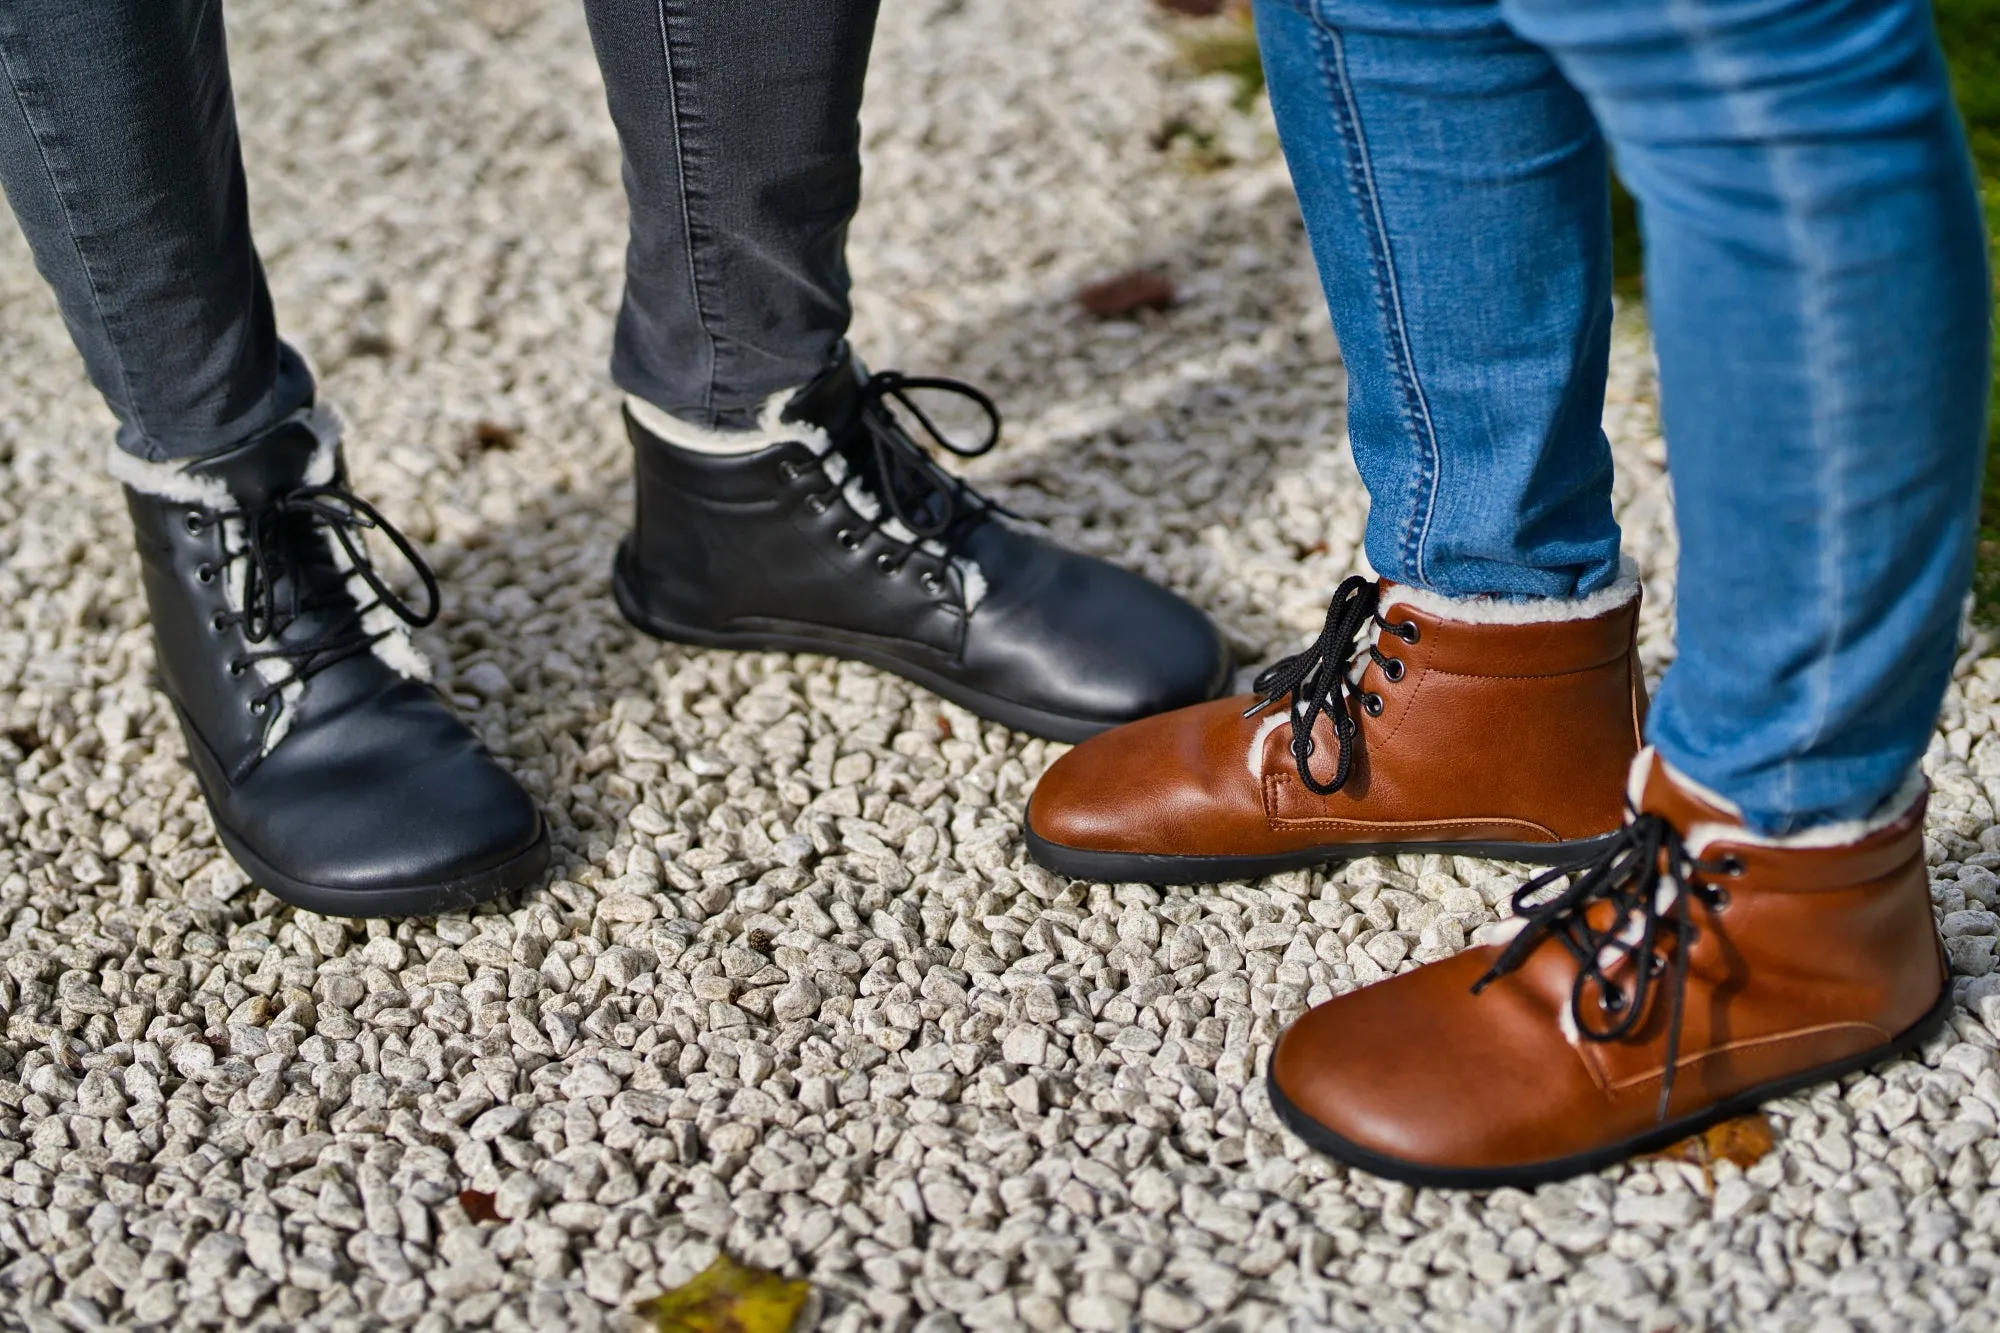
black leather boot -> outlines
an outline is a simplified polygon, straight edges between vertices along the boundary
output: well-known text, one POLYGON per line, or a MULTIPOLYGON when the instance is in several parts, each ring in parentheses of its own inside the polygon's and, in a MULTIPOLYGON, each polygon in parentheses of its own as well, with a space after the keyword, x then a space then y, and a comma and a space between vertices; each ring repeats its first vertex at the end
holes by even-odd
POLYGON ((635 450, 636 518, 614 566, 614 592, 628 620, 656 637, 711 647, 810 651, 857 659, 898 673, 983 716, 1032 734, 1073 742, 1135 718, 1214 698, 1230 681, 1232 654, 1211 621, 1183 599, 1130 571, 1055 546, 941 469, 908 433, 911 422, 947 450, 971 458, 997 441, 999 416, 982 393, 958 382, 867 371, 844 348, 832 369, 767 414, 760 431, 725 435, 688 426, 652 409, 628 407, 626 422, 635 450), (987 416, 985 438, 968 446, 947 439, 914 397, 942 391, 969 397, 987 416))
POLYGON ((334 417, 324 409, 307 409, 250 441, 191 461, 153 464, 114 452, 110 470, 126 487, 156 639, 159 674, 180 718, 191 759, 223 843, 256 883, 294 905, 337 917, 427 915, 457 909, 532 883, 548 863, 548 836, 534 803, 427 685, 428 665, 408 641, 405 624, 428 624, 438 609, 436 580, 405 539, 344 485, 334 417), (364 539, 370 529, 387 538, 421 575, 430 605, 420 614, 397 598, 370 565, 364 539))

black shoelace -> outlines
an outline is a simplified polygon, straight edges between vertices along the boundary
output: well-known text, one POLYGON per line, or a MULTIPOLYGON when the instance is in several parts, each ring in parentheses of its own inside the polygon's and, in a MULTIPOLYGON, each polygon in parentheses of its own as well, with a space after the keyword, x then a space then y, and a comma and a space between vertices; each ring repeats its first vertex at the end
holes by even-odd
MULTIPOLYGON (((1252 689, 1262 698, 1243 714, 1248 718, 1282 700, 1292 716, 1291 750, 1302 782, 1316 794, 1329 795, 1341 790, 1351 775, 1354 737, 1359 725, 1352 711, 1357 704, 1372 716, 1380 714, 1384 702, 1378 694, 1360 692, 1351 679, 1360 635, 1371 621, 1383 632, 1414 644, 1418 634, 1415 622, 1387 623, 1378 616, 1378 585, 1363 576, 1351 576, 1342 583, 1332 597, 1322 632, 1308 649, 1278 661, 1254 678, 1252 689), (1311 771, 1314 726, 1322 713, 1330 718, 1339 749, 1335 775, 1324 784, 1311 771)), ((1402 660, 1387 656, 1372 642, 1364 650, 1392 681, 1402 679, 1402 660)))
MULTIPOLYGON (((999 439, 1002 418, 993 400, 974 386, 951 378, 912 376, 888 369, 872 373, 862 387, 858 419, 863 442, 842 456, 858 473, 808 502, 822 513, 849 483, 863 485, 878 502, 877 512, 857 528, 842 528, 836 537, 849 549, 857 549, 893 519, 912 536, 906 540, 887 533, 894 546, 876 557, 882 573, 895 575, 926 542, 937 542, 942 564, 947 570, 977 524, 991 514, 1009 512, 942 468, 905 428, 896 409, 909 415, 935 446, 964 459, 976 458, 992 451, 999 439), (912 391, 947 392, 970 400, 984 415, 988 425, 983 438, 969 444, 952 439, 910 395, 912 391)), ((935 576, 926 574, 926 587, 938 591, 935 576)))
POLYGON ((439 582, 411 543, 371 505, 339 486, 308 486, 295 489, 263 505, 211 513, 190 512, 189 530, 232 521, 240 525, 241 545, 225 548, 220 564, 198 566, 196 578, 209 583, 239 559, 246 562, 240 612, 217 612, 212 625, 218 632, 239 625, 249 644, 272 643, 272 647, 240 654, 229 665, 237 675, 263 660, 284 660, 292 670, 251 697, 249 708, 261 716, 283 707, 283 690, 356 654, 369 651, 392 630, 368 631, 363 627, 366 614, 381 606, 413 628, 432 624, 440 610, 439 582), (393 591, 376 572, 365 545, 365 531, 379 531, 415 571, 424 589, 426 608, 420 613, 393 591), (297 644, 276 642, 300 616, 327 610, 339 611, 322 634, 297 644), (332 535, 348 558, 352 570, 338 570, 320 556, 312 539, 319 530, 332 535), (358 575, 374 595, 372 601, 356 604, 346 583, 349 575, 358 575), (312 579, 313 564, 328 566, 312 579))
POLYGON ((1657 1117, 1666 1119, 1678 1063, 1690 955, 1695 935, 1691 906, 1697 901, 1716 911, 1728 903, 1728 890, 1701 877, 1740 875, 1743 865, 1732 856, 1704 862, 1691 856, 1679 832, 1658 814, 1641 813, 1621 829, 1604 849, 1582 864, 1552 869, 1529 881, 1513 895, 1513 912, 1525 924, 1472 989, 1475 993, 1521 966, 1544 939, 1556 938, 1579 965, 1568 1003, 1579 1036, 1594 1043, 1610 1043, 1629 1035, 1645 1017, 1655 981, 1666 973, 1669 1007, 1666 1054, 1657 1117), (1592 925, 1586 914, 1598 902, 1610 905, 1610 917, 1602 930, 1592 925), (1572 877, 1567 887, 1542 902, 1535 897, 1564 875, 1572 877), (1673 886, 1670 900, 1661 901, 1662 877, 1673 886), (1661 959, 1663 944, 1672 961, 1661 959))

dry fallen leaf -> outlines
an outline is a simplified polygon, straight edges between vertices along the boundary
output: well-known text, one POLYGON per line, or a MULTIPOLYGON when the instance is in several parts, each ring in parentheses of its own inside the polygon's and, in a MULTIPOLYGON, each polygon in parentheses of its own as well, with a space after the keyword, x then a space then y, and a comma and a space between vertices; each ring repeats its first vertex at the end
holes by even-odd
POLYGON ((1078 294, 1079 303, 1091 314, 1100 318, 1128 317, 1144 310, 1165 310, 1175 302, 1175 289, 1165 274, 1149 269, 1136 269, 1084 287, 1078 294))
POLYGON ((953 734, 952 724, 946 716, 940 713, 935 718, 940 739, 950 739, 953 734))
POLYGON ((1653 1159, 1683 1162, 1701 1167, 1705 1174, 1716 1161, 1726 1160, 1745 1170, 1771 1151, 1775 1142, 1775 1130, 1767 1116, 1760 1111, 1720 1122, 1698 1135, 1681 1140, 1649 1155, 1653 1159))
POLYGON ((638 1313, 652 1317, 660 1333, 788 1333, 811 1291, 810 1283, 786 1279, 773 1272, 739 1264, 725 1253, 720 1253, 704 1271, 682 1286, 639 1303, 638 1313))
POLYGON ((1767 1116, 1759 1112, 1724 1121, 1708 1129, 1701 1137, 1711 1161, 1727 1160, 1746 1170, 1771 1151, 1775 1142, 1775 1131, 1767 1116))
POLYGON ((512 428, 489 420, 482 419, 475 423, 471 431, 471 442, 479 451, 512 451, 519 442, 519 433, 512 428))
POLYGON ((459 1192, 458 1201, 468 1219, 475 1224, 499 1220, 496 1205, 496 1196, 489 1192, 467 1189, 459 1192))

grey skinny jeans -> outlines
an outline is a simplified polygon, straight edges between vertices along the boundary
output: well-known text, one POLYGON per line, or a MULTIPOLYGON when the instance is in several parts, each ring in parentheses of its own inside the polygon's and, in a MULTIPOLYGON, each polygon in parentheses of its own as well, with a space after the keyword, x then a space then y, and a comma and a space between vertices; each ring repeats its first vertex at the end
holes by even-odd
MULTIPOLYGON (((314 392, 304 363, 280 338, 250 229, 220 0, 12 0, 0 6, 0 181, 94 381, 118 419, 120 447, 150 459, 193 456, 239 440, 285 417, 314 392)), ((611 365, 618 386, 678 416, 707 426, 747 427, 769 395, 808 381, 826 364, 849 324, 845 231, 859 200, 859 107, 878 0, 584 0, 621 142, 632 223, 625 290, 611 365)))

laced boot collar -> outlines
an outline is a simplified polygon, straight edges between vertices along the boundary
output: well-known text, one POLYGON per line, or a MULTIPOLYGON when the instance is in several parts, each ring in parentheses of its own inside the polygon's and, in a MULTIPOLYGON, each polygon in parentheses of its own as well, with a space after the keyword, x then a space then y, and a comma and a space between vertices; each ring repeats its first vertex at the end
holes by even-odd
POLYGON ((1647 1015, 1656 984, 1665 984, 1668 1005, 1665 1062, 1656 1118, 1666 1120, 1677 1070, 1691 953, 1697 936, 1696 907, 1708 914, 1726 909, 1730 897, 1724 881, 1743 874, 1743 862, 1731 854, 1703 860, 1690 853, 1682 831, 1665 814, 1635 809, 1626 825, 1584 863, 1554 868, 1528 881, 1512 897, 1513 913, 1522 926, 1472 988, 1474 995, 1523 965, 1545 941, 1555 940, 1577 965, 1567 1007, 1576 1035, 1586 1042, 1612 1043, 1633 1035, 1647 1015))
POLYGON ((819 429, 828 443, 816 456, 829 488, 815 499, 819 509, 843 497, 863 520, 861 527, 842 529, 842 543, 856 548, 878 533, 892 544, 877 558, 886 573, 896 572, 921 551, 958 575, 962 593, 970 593, 965 546, 979 525, 996 514, 1010 513, 938 464, 936 450, 970 460, 988 454, 998 443, 1003 419, 990 397, 971 384, 945 377, 909 375, 897 370, 869 371, 843 343, 829 369, 796 394, 784 410, 783 419, 819 429), (972 439, 961 439, 938 422, 936 394, 969 401, 984 424, 972 439))
MULTIPOLYGON (((1731 905, 1731 884, 1747 874, 1746 860, 1766 848, 1788 851, 1855 847, 1889 830, 1920 825, 1928 786, 1918 771, 1868 819, 1824 826, 1784 837, 1761 837, 1743 827, 1736 806, 1672 770, 1650 747, 1634 758, 1627 795, 1629 815, 1626 825, 1587 860, 1538 875, 1513 895, 1513 910, 1522 927, 1473 987, 1475 994, 1524 964, 1540 945, 1552 939, 1571 955, 1577 969, 1568 1003, 1569 1019, 1579 1040, 1613 1043, 1640 1031, 1659 985, 1666 987, 1666 1046, 1657 1117, 1666 1120, 1677 1072, 1692 953, 1703 928, 1731 905)), ((1814 877, 1815 887, 1825 887, 1825 874, 1814 877)), ((1849 871, 1868 867, 1866 857, 1849 871)))
POLYGON ((1275 663, 1256 676, 1251 689, 1261 697, 1243 715, 1248 718, 1281 703, 1290 714, 1292 733, 1289 749, 1305 788, 1323 797, 1340 791, 1352 776, 1359 726, 1355 708, 1372 716, 1381 714, 1384 700, 1377 694, 1360 692, 1359 681, 1368 661, 1373 661, 1394 680, 1402 678, 1403 662, 1382 652, 1378 645, 1382 632, 1415 644, 1419 631, 1414 620, 1388 621, 1379 614, 1380 592, 1376 581, 1357 575, 1345 579, 1331 598, 1321 633, 1310 647, 1275 663), (1332 779, 1323 782, 1312 770, 1315 725, 1322 715, 1329 717, 1339 751, 1332 779))
POLYGON ((175 465, 113 458, 113 474, 139 492, 186 507, 179 520, 192 536, 215 532, 214 552, 190 571, 200 584, 222 580, 227 610, 215 614, 214 630, 239 632, 245 648, 228 663, 232 675, 254 669, 265 685, 249 699, 249 708, 269 721, 297 696, 307 679, 351 657, 372 651, 404 676, 423 677, 423 659, 401 639, 407 628, 430 625, 440 612, 440 589, 435 575, 410 541, 370 504, 347 488, 339 450, 337 421, 327 409, 308 407, 257 438, 175 465), (423 591, 421 608, 398 594, 378 572, 367 546, 371 530, 386 539, 415 575, 423 591))

